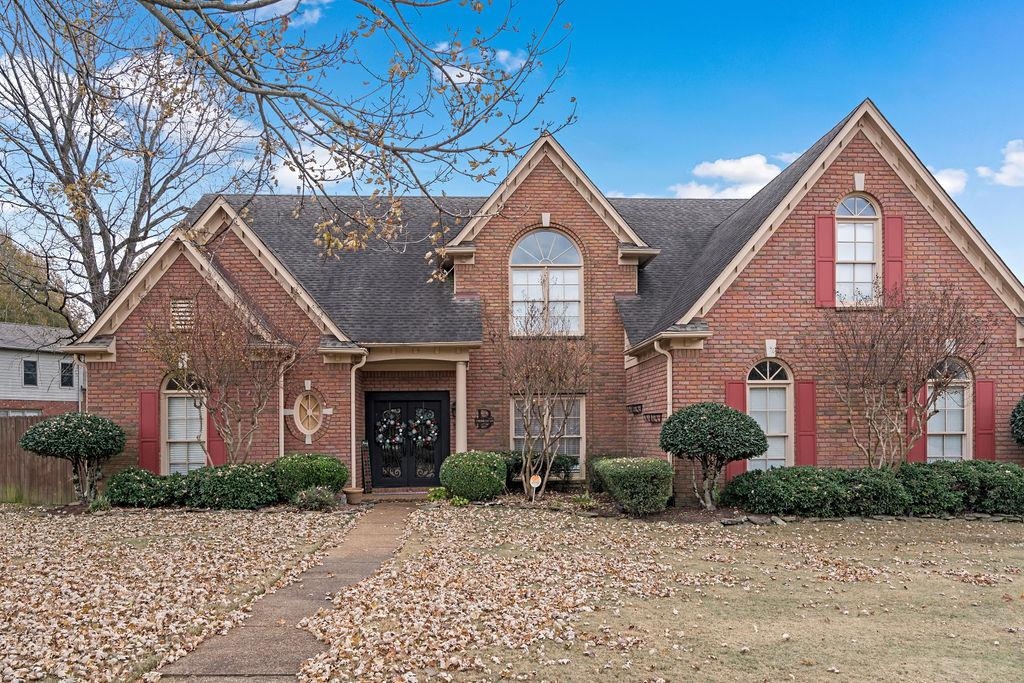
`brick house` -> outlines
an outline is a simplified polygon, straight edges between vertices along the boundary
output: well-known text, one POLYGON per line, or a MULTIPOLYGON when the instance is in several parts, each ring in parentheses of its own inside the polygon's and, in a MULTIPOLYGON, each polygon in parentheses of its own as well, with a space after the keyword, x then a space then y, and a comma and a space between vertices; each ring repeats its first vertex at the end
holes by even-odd
MULTIPOLYGON (((193 424, 190 444, 217 463, 224 451, 199 410, 174 393, 146 353, 145 316, 169 316, 177 295, 205 288, 225 300, 238 294, 258 303, 263 319, 302 338, 306 354, 289 372, 254 447, 254 457, 268 461, 285 452, 316 450, 352 462, 356 485, 383 488, 422 487, 436 483, 438 464, 450 452, 471 449, 508 450, 516 442, 509 397, 502 385, 485 329, 529 302, 539 302, 549 316, 592 341, 597 351, 594 387, 577 401, 565 450, 582 458, 611 454, 659 456, 657 418, 696 400, 721 401, 750 412, 765 426, 772 448, 748 468, 789 464, 856 465, 857 455, 806 339, 822 332, 823 311, 836 305, 836 292, 853 291, 878 278, 890 284, 911 277, 952 276, 1003 323, 983 363, 959 389, 962 408, 949 407, 942 438, 922 441, 913 458, 966 457, 1021 461, 1024 456, 1007 431, 1009 413, 1024 391, 1024 288, 872 103, 865 100, 750 200, 605 198, 553 137, 542 135, 490 197, 449 198, 453 212, 475 215, 449 232, 450 279, 428 284, 431 268, 416 247, 397 253, 371 249, 324 260, 310 233, 319 209, 287 196, 207 196, 192 210, 187 230, 174 230, 74 349, 87 363, 91 382, 86 408, 124 424, 131 437, 119 465, 139 464, 159 473, 201 465, 172 434, 182 424, 193 424), (439 425, 427 447, 384 448, 377 439, 395 436, 394 423, 431 418, 439 425)), ((439 215, 425 200, 411 197, 403 202, 404 219, 412 235, 426 234, 439 215)), ((689 488, 689 474, 677 465, 678 487, 689 488)))

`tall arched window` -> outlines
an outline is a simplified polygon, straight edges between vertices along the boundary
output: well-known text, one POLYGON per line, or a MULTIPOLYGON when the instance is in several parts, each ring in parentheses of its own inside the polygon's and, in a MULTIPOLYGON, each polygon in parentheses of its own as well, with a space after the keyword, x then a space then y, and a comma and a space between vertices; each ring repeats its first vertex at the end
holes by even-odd
POLYGON ((843 199, 836 211, 836 254, 835 267, 836 301, 838 305, 857 305, 874 302, 876 280, 880 272, 880 214, 873 203, 862 195, 850 195, 843 199))
POLYGON ((582 260, 579 250, 569 238, 557 230, 535 230, 522 238, 513 249, 510 260, 511 276, 511 329, 514 334, 580 334, 582 330, 582 260))
POLYGON ((764 360, 755 365, 748 374, 747 387, 747 413, 756 420, 766 435, 768 442, 768 449, 764 455, 747 461, 747 470, 763 470, 790 465, 793 461, 793 388, 791 375, 785 366, 774 360, 764 360))
POLYGON ((929 395, 935 394, 934 380, 940 376, 950 381, 947 387, 935 398, 934 411, 928 420, 926 430, 926 450, 928 462, 965 460, 972 457, 973 445, 971 441, 973 410, 973 398, 972 385, 969 371, 963 363, 955 359, 950 359, 933 369, 929 385, 929 395))
POLYGON ((206 440, 207 436, 205 408, 197 403, 188 388, 181 386, 174 378, 169 378, 163 387, 164 417, 163 433, 165 460, 164 470, 168 473, 178 473, 185 474, 192 470, 205 466, 207 462, 206 440))

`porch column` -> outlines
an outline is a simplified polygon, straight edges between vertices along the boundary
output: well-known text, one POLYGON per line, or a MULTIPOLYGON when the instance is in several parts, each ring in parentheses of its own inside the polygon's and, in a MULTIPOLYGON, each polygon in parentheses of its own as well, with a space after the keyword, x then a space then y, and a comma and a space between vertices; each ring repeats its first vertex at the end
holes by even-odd
POLYGON ((467 361, 460 360, 456 362, 455 381, 456 424, 455 437, 455 448, 457 452, 465 452, 468 448, 468 434, 467 430, 468 424, 467 391, 467 361))

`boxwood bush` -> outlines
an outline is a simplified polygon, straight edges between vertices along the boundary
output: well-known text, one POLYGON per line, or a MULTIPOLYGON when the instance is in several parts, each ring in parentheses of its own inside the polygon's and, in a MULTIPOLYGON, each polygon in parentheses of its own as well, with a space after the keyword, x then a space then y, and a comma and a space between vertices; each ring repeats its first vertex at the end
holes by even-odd
POLYGON ((482 501, 492 499, 504 491, 507 471, 505 458, 499 453, 480 451, 471 451, 449 455, 443 462, 440 471, 440 481, 451 497, 460 497, 472 501, 482 501))
POLYGON ((929 464, 904 464, 897 468, 847 470, 810 467, 794 467, 742 474, 729 482, 722 493, 722 503, 758 514, 791 514, 820 517, 835 517, 851 515, 955 514, 966 511, 996 514, 1024 514, 1024 468, 1013 464, 978 461, 964 461, 929 464))
POLYGON ((150 508, 167 506, 174 504, 173 488, 168 485, 168 477, 161 477, 143 469, 132 467, 117 473, 111 477, 107 485, 106 492, 107 497, 112 505, 122 507, 135 507, 150 508))
POLYGON ((301 491, 316 487, 325 487, 336 493, 342 490, 349 477, 349 468, 335 457, 326 454, 308 453, 285 454, 273 464, 273 473, 279 497, 281 501, 291 501, 301 491))
POLYGON ((611 496, 628 514, 638 516, 653 514, 663 511, 672 495, 673 468, 666 460, 658 458, 602 458, 595 463, 594 470, 598 475, 602 485, 611 496))
POLYGON ((183 483, 183 503, 189 507, 220 509, 256 509, 279 501, 277 486, 270 467, 260 464, 236 464, 213 467, 205 467, 189 472, 185 477, 183 483))

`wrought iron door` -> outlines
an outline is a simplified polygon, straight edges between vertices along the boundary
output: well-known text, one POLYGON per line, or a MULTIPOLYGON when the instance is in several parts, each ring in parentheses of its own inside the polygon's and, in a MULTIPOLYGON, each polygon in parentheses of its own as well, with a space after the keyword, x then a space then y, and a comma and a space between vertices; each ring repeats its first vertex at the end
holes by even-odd
POLYGON ((366 432, 369 449, 372 483, 375 488, 439 486, 439 472, 441 464, 449 452, 449 392, 373 392, 366 394, 366 432))

